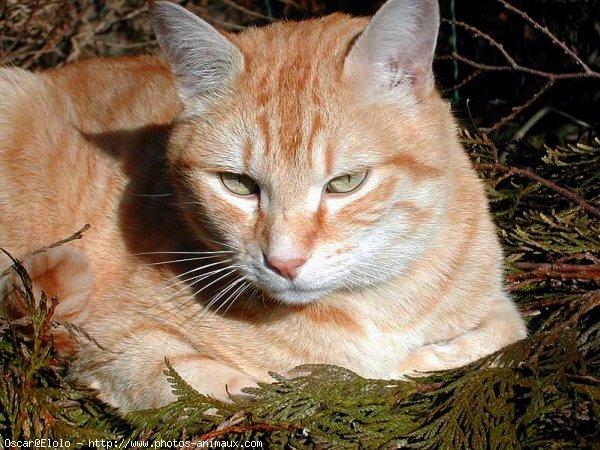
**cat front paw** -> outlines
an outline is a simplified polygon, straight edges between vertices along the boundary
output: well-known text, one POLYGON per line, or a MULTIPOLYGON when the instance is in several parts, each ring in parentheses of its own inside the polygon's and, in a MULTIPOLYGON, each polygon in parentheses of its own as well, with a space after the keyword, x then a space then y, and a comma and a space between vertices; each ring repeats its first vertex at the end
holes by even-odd
POLYGON ((233 397, 241 400, 246 401, 254 400, 256 396, 251 393, 245 392, 243 391, 247 388, 258 388, 259 386, 255 380, 251 378, 244 375, 245 376, 238 376, 234 377, 228 381, 225 385, 226 391, 229 395, 233 397))
POLYGON ((434 371, 446 370, 460 367, 477 359, 483 355, 475 354, 470 354, 467 349, 463 352, 453 343, 447 344, 431 344, 412 351, 400 365, 400 373, 404 375, 415 376, 424 376, 434 371))
POLYGON ((252 394, 243 392, 244 388, 253 388, 258 387, 257 380, 245 373, 234 368, 230 367, 225 364, 200 355, 186 355, 182 356, 169 358, 174 368, 181 377, 193 388, 198 392, 202 394, 224 402, 231 402, 231 397, 238 398, 244 400, 249 400, 253 398, 252 394))

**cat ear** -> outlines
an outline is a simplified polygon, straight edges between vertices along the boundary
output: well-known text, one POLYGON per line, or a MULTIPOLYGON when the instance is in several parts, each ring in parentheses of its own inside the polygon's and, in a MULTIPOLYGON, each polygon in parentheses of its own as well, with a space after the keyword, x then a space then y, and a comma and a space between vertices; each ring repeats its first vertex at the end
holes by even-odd
POLYGON ((165 1, 155 1, 150 4, 151 21, 159 44, 170 63, 177 77, 180 94, 184 101, 194 98, 217 93, 225 88, 235 74, 243 69, 244 57, 238 48, 212 26, 203 20, 177 4, 165 1))
POLYGON ((438 0, 389 0, 376 14, 352 47, 347 57, 344 69, 350 76, 366 77, 366 82, 370 84, 376 83, 385 88, 392 89, 398 86, 411 86, 415 94, 420 95, 429 91, 435 86, 432 65, 440 21, 438 0))

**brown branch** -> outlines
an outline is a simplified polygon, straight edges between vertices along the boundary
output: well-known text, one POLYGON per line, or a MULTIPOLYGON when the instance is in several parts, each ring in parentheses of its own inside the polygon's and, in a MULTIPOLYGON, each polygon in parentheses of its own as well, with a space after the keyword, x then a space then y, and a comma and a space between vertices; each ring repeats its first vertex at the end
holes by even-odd
POLYGON ((543 263, 521 262, 515 262, 511 265, 520 270, 544 272, 552 271, 567 272, 576 272, 586 271, 596 272, 600 277, 600 264, 561 264, 543 263))
POLYGON ((600 78, 600 73, 595 71, 585 72, 559 73, 553 73, 530 68, 518 64, 512 65, 506 65, 502 66, 479 63, 461 55, 453 52, 448 58, 436 58, 439 59, 452 59, 463 63, 477 69, 487 71, 498 71, 509 72, 513 71, 525 73, 553 80, 585 78, 600 78))
POLYGON ((24 38, 29 32, 29 26, 34 17, 37 13, 39 9, 40 4, 40 0, 36 0, 33 5, 31 9, 30 13, 22 27, 20 32, 17 38, 3 53, 10 54, 24 38))
POLYGON ((480 75, 482 72, 481 70, 477 69, 470 74, 466 77, 460 82, 449 88, 443 89, 440 91, 444 94, 455 90, 460 88, 464 86, 480 75))
MULTIPOLYGON (((574 52, 563 42, 558 39, 551 31, 534 20, 527 14, 503 0, 498 0, 504 7, 517 14, 550 39, 553 44, 560 48, 583 69, 583 71, 566 73, 554 73, 536 69, 519 64, 503 45, 488 34, 473 26, 461 21, 442 19, 443 22, 460 27, 468 31, 478 38, 482 39, 499 51, 508 64, 504 65, 494 65, 478 62, 454 52, 447 56, 443 56, 435 59, 449 59, 460 62, 473 68, 480 72, 519 72, 547 79, 547 83, 523 104, 513 108, 512 112, 498 121, 490 127, 480 129, 486 133, 497 129, 508 122, 514 119, 532 104, 558 80, 586 78, 593 78, 600 79, 600 72, 594 71, 574 52)), ((444 91, 450 91, 463 86, 480 74, 478 73, 467 78, 455 86, 444 91)))
MULTIPOLYGON (((84 235, 82 234, 92 227, 89 224, 85 224, 81 229, 73 234, 67 238, 56 242, 46 247, 41 248, 34 251, 26 256, 33 256, 40 253, 45 252, 51 249, 65 244, 72 241, 82 239, 84 235)), ((8 275, 14 266, 11 266, 6 269, 0 273, 0 279, 8 275)), ((4 249, 0 248, 0 251, 6 253, 9 258, 16 262, 10 254, 4 249)))
POLYGON ((516 62, 505 49, 503 45, 498 42, 489 35, 485 33, 477 28, 473 26, 461 21, 457 21, 446 19, 442 19, 442 22, 456 25, 469 31, 473 34, 485 40, 494 47, 499 50, 511 67, 519 65, 516 62))
POLYGON ((600 378, 592 376, 593 375, 583 375, 567 373, 566 376, 569 379, 590 383, 592 383, 596 385, 600 384, 600 378))
POLYGON ((44 252, 53 248, 58 247, 75 240, 79 240, 83 238, 83 234, 91 228, 90 224, 85 224, 81 229, 73 234, 67 238, 56 242, 46 247, 37 250, 31 253, 31 256, 44 252))
POLYGON ((543 86, 524 103, 521 105, 513 107, 511 113, 503 117, 490 127, 479 128, 479 130, 486 133, 493 131, 497 129, 506 123, 514 119, 521 113, 530 106, 540 97, 553 86, 555 82, 553 79, 549 79, 543 86))
POLYGON ((304 11, 306 9, 294 1, 292 0, 278 0, 279 2, 289 6, 295 7, 293 8, 304 11))
POLYGON ((203 7, 198 5, 194 5, 190 4, 187 7, 190 11, 200 16, 212 24, 219 28, 236 31, 242 31, 246 29, 246 27, 241 25, 230 22, 224 21, 213 17, 207 9, 203 7))
POLYGON ((274 18, 268 16, 254 11, 246 8, 236 3, 232 0, 220 0, 224 3, 232 8, 237 10, 242 13, 250 17, 271 22, 274 21, 274 18))
POLYGON ((476 163, 474 168, 484 171, 492 171, 502 173, 508 176, 518 175, 536 182, 578 205, 592 216, 600 219, 600 209, 583 199, 572 191, 562 187, 551 181, 540 176, 528 168, 521 168, 513 167, 497 163, 476 163))
POLYGON ((251 431, 290 431, 288 430, 298 431, 302 429, 301 427, 290 425, 282 426, 278 426, 266 424, 254 424, 256 425, 238 426, 227 427, 219 430, 216 430, 206 433, 193 441, 193 443, 198 443, 211 440, 231 433, 239 434, 251 431))
MULTIPOLYGON (((547 299, 536 301, 523 306, 522 311, 527 314, 532 315, 537 312, 539 314, 540 309, 555 306, 561 306, 570 304, 571 302, 570 300, 562 298, 550 298, 547 299)), ((516 289, 511 289, 509 286, 509 290, 513 291, 516 289)))
POLYGON ((561 264, 518 262, 511 264, 516 268, 526 272, 510 275, 506 278, 509 282, 514 283, 513 289, 532 283, 545 281, 547 279, 576 280, 596 280, 600 281, 600 264, 589 264, 583 265, 561 264))
POLYGON ((596 272, 592 272, 590 273, 583 270, 578 273, 574 273, 555 271, 530 272, 510 275, 507 277, 507 281, 517 283, 523 281, 532 281, 530 282, 544 281, 547 279, 574 280, 600 280, 600 273, 596 272))
POLYGON ((585 73, 596 74, 592 76, 598 77, 600 74, 594 72, 581 60, 579 56, 572 51, 566 44, 558 39, 547 27, 543 26, 534 20, 523 11, 515 7, 504 0, 498 0, 503 6, 524 19, 535 28, 547 36, 553 43, 561 48, 579 65, 584 69, 585 73))

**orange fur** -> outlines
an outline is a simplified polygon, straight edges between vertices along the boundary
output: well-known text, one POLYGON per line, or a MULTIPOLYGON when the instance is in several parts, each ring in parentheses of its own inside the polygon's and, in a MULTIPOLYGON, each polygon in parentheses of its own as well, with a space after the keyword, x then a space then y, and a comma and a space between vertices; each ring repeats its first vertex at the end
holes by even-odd
MULTIPOLYGON (((413 81, 376 87, 362 52, 371 26, 383 26, 394 13, 403 20, 400 2, 392 0, 372 22, 338 14, 300 23, 281 23, 225 37, 198 23, 200 48, 206 35, 228 57, 223 89, 193 96, 176 56, 171 56, 177 78, 163 59, 148 56, 91 60, 36 74, 14 69, 0 70, 0 245, 26 260, 38 289, 48 290, 60 299, 56 317, 82 327, 99 345, 79 338, 76 344, 59 333, 56 342, 65 352, 74 352, 73 378, 97 390, 102 399, 124 410, 153 407, 174 399, 163 374, 165 357, 196 389, 222 399, 248 385, 269 380, 268 372, 288 373, 299 364, 320 363, 343 365, 366 377, 397 378, 407 373, 454 367, 490 353, 526 335, 522 319, 502 287, 502 255, 482 187, 458 141, 449 108, 417 69, 413 81), (240 172, 253 178, 260 187, 260 196, 246 197, 229 193, 219 179, 219 172, 240 172), (355 192, 328 195, 324 186, 334 177, 363 170, 369 173, 355 192), (308 255, 295 280, 285 280, 265 264, 267 258, 296 258, 308 255), (31 251, 70 234, 87 222, 93 226, 83 240, 31 257, 31 251), (69 282, 72 272, 86 275, 69 282)), ((168 47, 169 28, 160 21, 170 8, 160 4, 155 25, 169 53, 180 49, 168 47)), ((428 9, 433 0, 413 1, 428 9)))

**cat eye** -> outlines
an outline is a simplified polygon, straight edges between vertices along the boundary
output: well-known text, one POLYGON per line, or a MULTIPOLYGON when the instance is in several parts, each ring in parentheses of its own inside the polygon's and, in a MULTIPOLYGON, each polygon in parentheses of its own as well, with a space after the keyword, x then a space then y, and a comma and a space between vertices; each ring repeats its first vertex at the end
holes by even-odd
POLYGON ((219 175, 224 186, 231 192, 235 194, 245 196, 260 194, 260 187, 253 179, 246 175, 228 172, 223 172, 219 175))
POLYGON ((326 186, 326 193, 347 193, 351 192, 355 190, 362 184, 366 177, 367 171, 343 175, 335 178, 330 181, 326 186))

